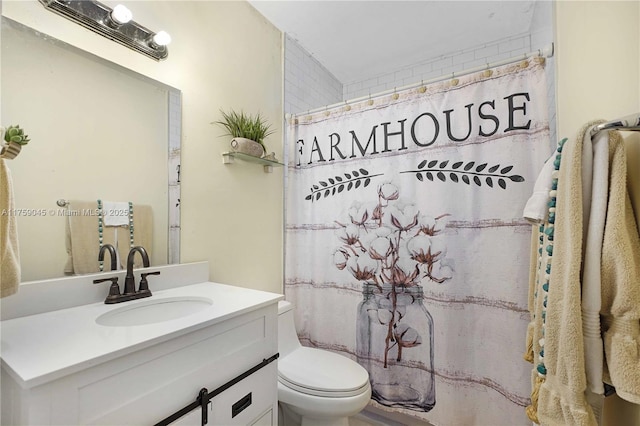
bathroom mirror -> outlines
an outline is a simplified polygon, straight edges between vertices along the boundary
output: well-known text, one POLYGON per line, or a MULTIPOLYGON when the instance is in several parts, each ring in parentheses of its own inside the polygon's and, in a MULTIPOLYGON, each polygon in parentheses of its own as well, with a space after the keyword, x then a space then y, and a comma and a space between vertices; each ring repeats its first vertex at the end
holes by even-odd
MULTIPOLYGON (((23 282, 64 276, 67 257, 65 228, 70 215, 96 213, 75 210, 72 203, 64 207, 58 205, 59 200, 131 202, 135 205, 147 205, 151 207, 153 218, 151 247, 147 247, 152 266, 179 262, 180 106, 180 91, 29 28, 2 16, 1 53, 1 122, 3 126, 19 124, 32 139, 14 160, 6 160, 12 175, 16 212, 17 219, 23 282)), ((97 228, 88 231, 99 245, 97 228)))

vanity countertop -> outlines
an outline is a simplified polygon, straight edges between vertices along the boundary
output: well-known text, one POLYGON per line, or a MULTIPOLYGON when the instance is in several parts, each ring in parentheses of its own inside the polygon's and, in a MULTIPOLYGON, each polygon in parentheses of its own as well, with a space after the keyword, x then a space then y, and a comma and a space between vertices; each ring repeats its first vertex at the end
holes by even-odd
POLYGON ((95 303, 6 320, 0 322, 1 339, 0 356, 2 365, 23 388, 30 388, 139 350, 215 324, 242 314, 274 303, 282 299, 283 295, 210 282, 205 282, 153 292, 153 297, 116 304, 95 303), (144 325, 111 327, 97 324, 95 319, 105 313, 118 308, 160 299, 178 297, 204 297, 212 300, 212 305, 192 314, 177 319, 144 325))

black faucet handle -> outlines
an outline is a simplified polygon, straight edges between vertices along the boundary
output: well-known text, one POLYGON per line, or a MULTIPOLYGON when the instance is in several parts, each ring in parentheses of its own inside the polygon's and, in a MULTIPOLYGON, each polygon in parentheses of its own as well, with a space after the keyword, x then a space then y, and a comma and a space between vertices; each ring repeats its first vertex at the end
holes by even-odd
POLYGON ((138 292, 149 293, 150 296, 150 291, 148 286, 148 282, 146 277, 149 275, 160 275, 160 271, 154 271, 156 272, 141 273, 141 278, 138 292))
POLYGON ((93 284, 98 284, 103 282, 112 281, 112 283, 116 283, 117 284, 119 278, 116 276, 112 277, 110 277, 106 278, 93 280, 93 284))
POLYGON ((93 280, 93 284, 97 284, 108 281, 111 281, 110 290, 109 288, 109 293, 104 302, 108 304, 110 303, 114 303, 120 295, 120 290, 118 282, 118 277, 118 276, 100 279, 93 280))

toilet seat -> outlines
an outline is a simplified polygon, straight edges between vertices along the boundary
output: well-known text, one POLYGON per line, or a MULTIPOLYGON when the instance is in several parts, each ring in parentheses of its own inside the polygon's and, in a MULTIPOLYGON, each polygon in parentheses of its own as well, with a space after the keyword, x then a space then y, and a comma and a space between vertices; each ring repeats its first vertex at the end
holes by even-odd
POLYGON ((328 351, 305 347, 301 347, 278 360, 278 371, 279 381, 284 385, 296 391, 314 396, 341 397, 355 396, 367 391, 369 380, 367 371, 353 360, 328 351))

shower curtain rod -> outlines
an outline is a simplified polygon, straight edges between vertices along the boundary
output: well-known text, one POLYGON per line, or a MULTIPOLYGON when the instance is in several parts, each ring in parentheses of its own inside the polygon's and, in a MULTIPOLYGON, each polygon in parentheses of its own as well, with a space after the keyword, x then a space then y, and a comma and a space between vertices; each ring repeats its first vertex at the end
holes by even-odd
POLYGON ((619 119, 610 121, 596 126, 591 130, 590 134, 591 138, 601 131, 606 130, 615 130, 636 131, 640 131, 640 113, 636 113, 628 116, 623 117, 619 119))
POLYGON ((473 68, 445 75, 428 80, 415 83, 376 93, 377 94, 364 96, 309 110, 295 114, 286 114, 287 119, 298 116, 319 112, 340 106, 375 98, 401 91, 453 78, 462 76, 495 67, 505 65, 532 57, 545 57, 549 58, 553 56, 554 52, 554 45, 551 43, 541 49, 508 59, 487 64, 473 68))

